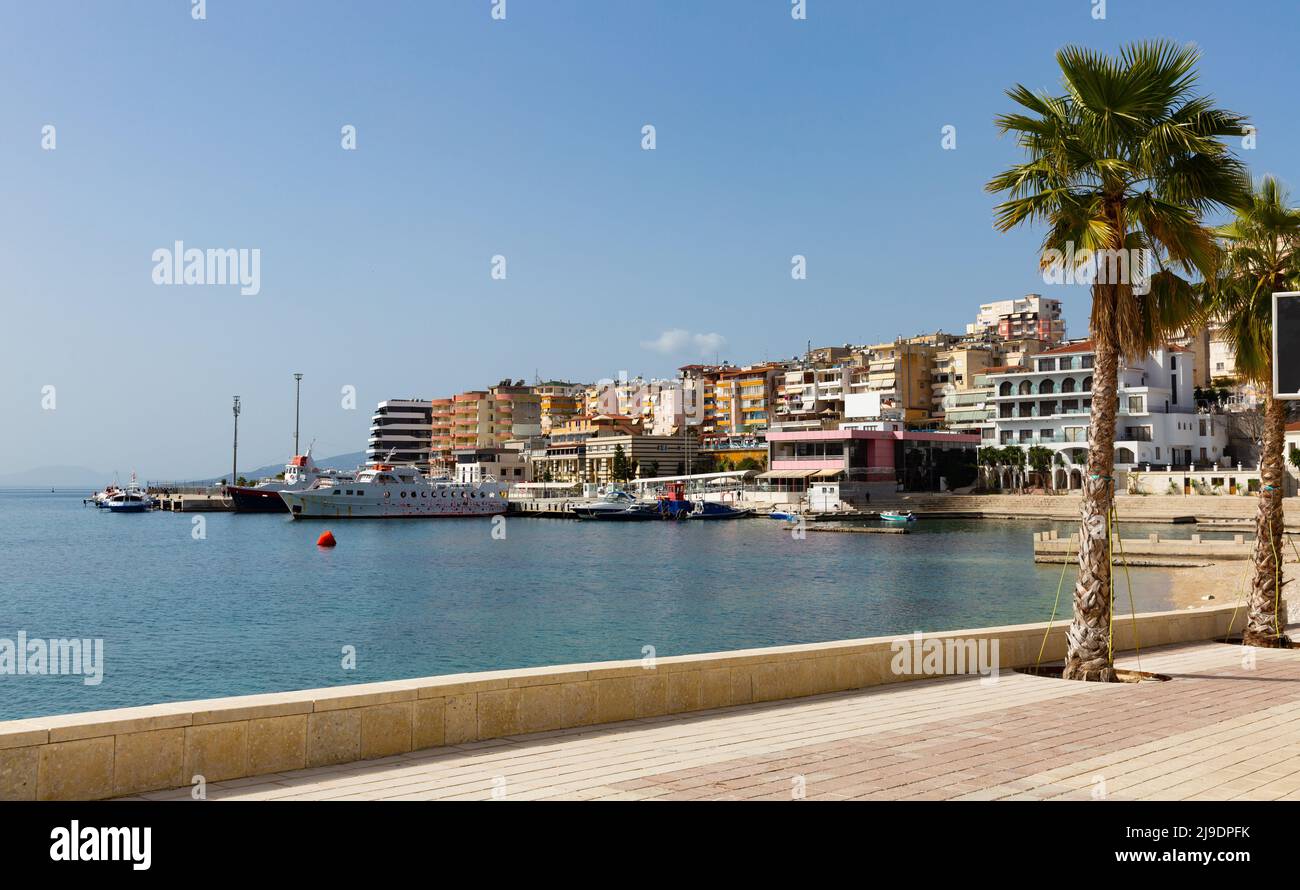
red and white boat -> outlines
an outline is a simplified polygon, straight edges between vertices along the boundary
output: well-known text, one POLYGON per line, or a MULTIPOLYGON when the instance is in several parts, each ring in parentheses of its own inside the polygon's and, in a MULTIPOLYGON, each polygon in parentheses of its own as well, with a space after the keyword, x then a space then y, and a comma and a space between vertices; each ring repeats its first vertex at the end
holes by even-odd
POLYGON ((354 473, 325 468, 318 468, 312 460, 310 447, 304 455, 295 455, 289 463, 285 465, 284 478, 267 480, 253 486, 227 486, 226 493, 233 501, 235 513, 287 513, 288 508, 280 495, 282 491, 300 491, 308 489, 318 481, 329 480, 349 481, 355 478, 354 473))

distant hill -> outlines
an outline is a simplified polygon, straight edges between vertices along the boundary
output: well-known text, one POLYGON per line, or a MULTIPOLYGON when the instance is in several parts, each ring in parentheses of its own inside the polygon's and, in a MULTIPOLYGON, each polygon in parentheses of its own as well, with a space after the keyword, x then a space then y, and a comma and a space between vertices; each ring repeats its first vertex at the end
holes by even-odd
MULTIPOLYGON (((365 461, 365 452, 359 451, 330 457, 318 458, 313 457, 314 462, 320 467, 350 470, 355 468, 365 461)), ((251 469, 239 469, 239 474, 250 480, 272 477, 284 471, 284 462, 271 464, 251 469)), ((186 480, 186 484, 204 485, 215 483, 228 478, 229 471, 220 475, 197 480, 186 480)))
POLYGON ((33 468, 22 472, 0 474, 0 488, 76 488, 99 489, 112 479, 112 475, 82 466, 52 465, 33 468))
MULTIPOLYGON (((115 474, 81 466, 49 465, 14 473, 0 474, 0 488, 65 488, 99 490, 115 479, 115 474)), ((365 461, 365 452, 354 452, 315 460, 318 466, 349 470, 353 469, 365 461)), ((283 471, 284 463, 279 463, 238 471, 246 478, 252 480, 273 477, 283 471)), ((141 474, 138 478, 142 484, 151 481, 164 481, 180 484, 208 485, 227 478, 228 472, 217 476, 193 480, 153 480, 141 474)), ((116 473, 118 482, 125 484, 130 478, 129 471, 116 473)))

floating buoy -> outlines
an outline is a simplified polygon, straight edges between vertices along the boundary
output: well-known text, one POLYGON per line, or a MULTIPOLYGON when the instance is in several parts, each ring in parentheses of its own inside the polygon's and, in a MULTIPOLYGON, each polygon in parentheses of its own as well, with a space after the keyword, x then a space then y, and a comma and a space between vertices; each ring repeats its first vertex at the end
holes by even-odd
POLYGON ((335 547, 337 542, 331 531, 327 530, 318 537, 317 544, 320 547, 335 547))

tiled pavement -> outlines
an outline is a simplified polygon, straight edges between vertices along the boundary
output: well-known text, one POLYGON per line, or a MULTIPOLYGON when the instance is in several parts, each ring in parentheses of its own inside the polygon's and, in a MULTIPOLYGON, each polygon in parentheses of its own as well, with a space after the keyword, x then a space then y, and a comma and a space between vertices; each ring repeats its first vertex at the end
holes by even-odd
MULTIPOLYGON (((1174 676, 1172 682, 1129 685, 1079 683, 1007 673, 991 686, 971 678, 911 682, 845 693, 487 741, 362 762, 210 784, 208 799, 794 799, 1070 799, 1104 795, 1116 799, 1300 799, 1300 651, 1254 650, 1255 664, 1244 665, 1242 647, 1196 642, 1144 653, 1140 667, 1174 676)), ((190 789, 141 795, 150 799, 190 799, 190 789)), ((1137 667, 1132 657, 1120 660, 1122 666, 1137 667)))

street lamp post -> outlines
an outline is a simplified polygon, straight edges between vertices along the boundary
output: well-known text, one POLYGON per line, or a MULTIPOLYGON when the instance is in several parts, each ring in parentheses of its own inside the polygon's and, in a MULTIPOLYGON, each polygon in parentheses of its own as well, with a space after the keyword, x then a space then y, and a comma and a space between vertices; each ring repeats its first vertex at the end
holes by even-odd
POLYGON ((300 386, 303 373, 294 373, 294 377, 296 386, 295 399, 295 435, 294 454, 296 457, 299 453, 299 417, 300 395, 300 386))
POLYGON ((236 484, 237 476, 237 459, 238 437, 238 419, 241 411, 240 398, 237 394, 233 399, 234 432, 232 462, 232 472, 230 482, 231 487, 236 484))

